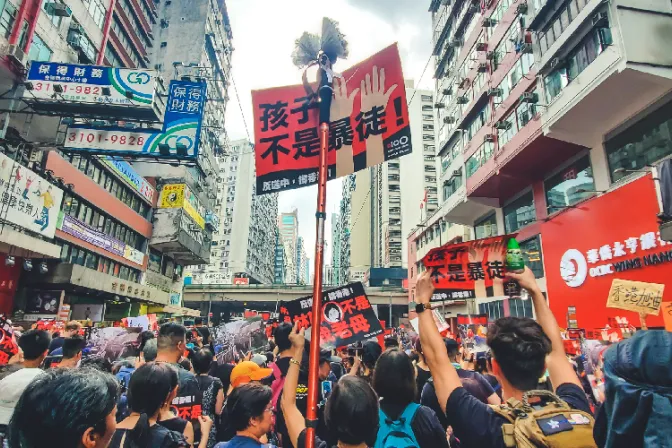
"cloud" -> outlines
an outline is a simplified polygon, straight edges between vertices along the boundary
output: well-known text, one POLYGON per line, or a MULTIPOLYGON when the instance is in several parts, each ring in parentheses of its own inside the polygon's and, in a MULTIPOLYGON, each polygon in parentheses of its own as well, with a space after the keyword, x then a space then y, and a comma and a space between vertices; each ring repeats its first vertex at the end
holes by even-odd
MULTIPOLYGON (((327 16, 338 21, 349 42, 350 55, 348 60, 339 61, 336 69, 341 71, 393 43, 398 41, 405 77, 416 80, 416 86, 431 53, 431 17, 427 10, 427 2, 412 0, 332 0, 328 2, 309 0, 227 0, 233 35, 233 77, 238 93, 230 91, 231 102, 227 105, 226 128, 230 140, 246 138, 254 141, 251 95, 252 90, 300 83, 301 73, 292 63, 291 58, 295 40, 305 31, 319 32, 322 17, 327 16)), ((300 234, 304 237, 311 261, 314 255, 316 187, 281 193, 279 200, 280 211, 299 210, 300 234)), ((327 204, 328 213, 326 239, 331 240, 330 213, 337 210, 341 200, 341 180, 329 182, 327 204)), ((431 66, 420 85, 431 88, 431 66)), ((327 249, 325 262, 330 264, 331 242, 327 249)))

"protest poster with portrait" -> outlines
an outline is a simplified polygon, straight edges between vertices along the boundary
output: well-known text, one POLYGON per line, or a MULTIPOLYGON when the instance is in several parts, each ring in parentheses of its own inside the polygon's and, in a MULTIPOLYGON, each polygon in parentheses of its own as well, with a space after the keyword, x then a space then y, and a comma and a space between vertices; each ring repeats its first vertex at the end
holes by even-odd
MULTIPOLYGON (((320 346, 324 349, 331 349, 348 345, 375 337, 383 333, 384 331, 365 293, 362 283, 354 283, 346 286, 328 290, 323 292, 322 313, 322 319, 320 333, 320 346)), ((313 297, 305 297, 291 301, 281 302, 279 309, 281 322, 298 323, 301 328, 308 328, 312 326, 312 314, 313 297)))
POLYGON ((505 235, 460 243, 446 245, 432 250, 424 257, 422 261, 426 269, 430 271, 435 290, 432 301, 471 299, 504 296, 506 250, 509 239, 516 235, 505 235))
MULTIPOLYGON (((334 96, 332 100, 328 158, 328 179, 335 179, 411 153, 411 135, 404 79, 397 44, 393 44, 376 54, 344 71, 341 78, 334 78, 334 96)), ((315 94, 309 94, 303 84, 252 91, 254 121, 257 194, 275 193, 317 184, 320 146, 318 127, 318 106, 315 94)), ((311 89, 317 92, 316 83, 311 89)))

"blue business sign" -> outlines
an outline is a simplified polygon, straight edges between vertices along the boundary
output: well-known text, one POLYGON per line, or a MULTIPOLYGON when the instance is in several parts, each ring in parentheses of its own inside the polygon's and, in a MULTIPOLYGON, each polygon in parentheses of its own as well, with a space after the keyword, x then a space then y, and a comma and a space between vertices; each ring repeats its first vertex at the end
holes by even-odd
POLYGON ((143 156, 176 159, 197 159, 203 118, 207 95, 207 85, 203 83, 196 83, 189 81, 171 81, 169 88, 169 92, 162 130, 142 128, 131 129, 120 127, 93 127, 87 124, 69 126, 63 148, 99 154, 111 154, 136 157, 143 156))

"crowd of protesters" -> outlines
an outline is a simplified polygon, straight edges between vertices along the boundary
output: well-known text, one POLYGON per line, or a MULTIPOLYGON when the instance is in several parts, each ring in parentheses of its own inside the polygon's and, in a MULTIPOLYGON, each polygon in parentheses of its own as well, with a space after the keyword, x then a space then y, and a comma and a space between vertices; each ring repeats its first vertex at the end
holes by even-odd
MULTIPOLYGON (((383 347, 374 339, 354 348, 320 352, 317 422, 307 422, 308 368, 308 346, 302 330, 285 323, 276 328, 269 352, 252 355, 233 363, 219 362, 209 329, 202 326, 188 344, 189 330, 177 323, 163 324, 157 333, 141 333, 136 357, 113 364, 81 362, 85 344, 76 321, 67 325, 63 335, 52 339, 48 331, 28 330, 19 337, 20 354, 0 371, 0 430, 5 446, 13 448, 61 447, 65 448, 152 447, 249 448, 268 446, 304 448, 308 434, 307 423, 315 430, 317 448, 412 447, 498 447, 531 446, 672 447, 672 333, 656 330, 639 331, 632 337, 609 347, 594 347, 575 360, 566 355, 559 327, 528 268, 523 274, 508 274, 529 292, 537 319, 506 317, 492 322, 487 333, 488 352, 471 353, 454 340, 441 337, 431 313, 418 312, 419 336, 412 341, 387 338, 383 347), (604 380, 604 390, 597 398, 585 380, 585 365, 597 371, 604 380), (186 415, 178 411, 179 405, 197 398, 199 411, 186 415), (59 361, 45 369, 51 357, 59 361)), ((434 288, 426 273, 416 284, 416 301, 428 309, 434 288)))

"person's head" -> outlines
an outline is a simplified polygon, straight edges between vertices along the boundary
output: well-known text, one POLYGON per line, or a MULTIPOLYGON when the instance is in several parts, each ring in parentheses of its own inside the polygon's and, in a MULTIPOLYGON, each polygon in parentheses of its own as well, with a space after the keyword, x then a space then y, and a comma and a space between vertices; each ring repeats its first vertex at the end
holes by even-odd
POLYGON ((410 403, 415 399, 416 393, 415 370, 410 357, 404 352, 394 348, 387 350, 381 355, 376 364, 374 371, 372 386, 380 398, 384 399, 386 403, 398 404, 404 406, 410 403))
POLYGON ((139 341, 139 345, 138 349, 141 353, 146 344, 149 340, 151 340, 155 339, 155 335, 153 331, 146 330, 141 333, 140 334, 139 341))
POLYGON ((80 360, 82 356, 82 351, 85 345, 85 340, 79 336, 67 338, 64 341, 62 348, 63 356, 63 360, 80 360))
POLYGON ((528 391, 536 388, 539 380, 546 370, 545 359, 551 350, 551 342, 537 322, 529 318, 507 317, 496 320, 488 332, 487 342, 492 352, 493 373, 504 387, 507 384, 521 391, 528 391))
POLYGON ((258 365, 258 366, 263 368, 267 367, 267 358, 265 355, 261 354, 255 354, 251 357, 251 361, 258 365))
POLYGON ((232 370, 230 378, 231 386, 235 388, 248 383, 256 381, 260 381, 270 376, 273 372, 271 368, 262 368, 252 361, 243 361, 236 365, 232 370))
POLYGON ((230 423, 232 427, 236 432, 245 431, 259 437, 269 432, 273 424, 273 408, 271 403, 273 394, 271 388, 258 383, 248 383, 235 388, 227 400, 226 405, 230 423))
POLYGON ((118 391, 118 385, 113 376, 91 369, 49 369, 34 379, 24 391, 16 406, 8 431, 9 446, 13 448, 38 448, 57 445, 66 448, 107 448, 116 428, 115 414, 118 391), (38 422, 40 430, 35 430, 38 422))
POLYGON ((197 351, 192 355, 191 360, 193 368, 196 374, 206 374, 209 372, 214 358, 212 352, 208 349, 204 348, 197 351))
POLYGON ((203 325, 203 318, 201 317, 196 317, 194 320, 194 324, 195 326, 199 326, 203 325))
POLYGON ((340 320, 341 318, 341 312, 340 308, 337 304, 333 303, 328 303, 330 304, 325 305, 325 311, 324 311, 328 321, 332 322, 336 322, 340 320))
POLYGON ((357 445, 365 443, 369 446, 373 446, 376 440, 379 424, 379 417, 378 398, 369 384, 364 380, 355 376, 343 376, 334 387, 330 397, 327 401, 325 412, 325 422, 329 432, 341 442, 350 445, 357 445))
POLYGON ((65 333, 64 337, 71 337, 79 335, 80 332, 82 328, 82 324, 80 322, 76 321, 71 321, 66 324, 65 329, 65 333))
POLYGON ((373 370, 378 359, 382 353, 382 349, 379 344, 375 341, 368 341, 363 345, 362 352, 362 362, 369 370, 373 370))
POLYGON ((164 324, 160 327, 157 345, 158 354, 174 360, 173 362, 177 362, 183 354, 186 344, 186 337, 187 331, 185 327, 179 324, 173 322, 169 322, 164 324))
POLYGON ((293 330, 293 326, 288 323, 282 323, 276 328, 274 336, 275 342, 277 346, 280 353, 284 352, 291 348, 291 343, 289 339, 289 336, 293 330))
POLYGON ((385 337, 384 342, 385 349, 395 348, 399 348, 399 342, 397 338, 393 336, 387 336, 389 337, 385 337))
POLYGON ((155 360, 157 356, 157 346, 158 344, 156 339, 149 339, 144 345, 142 352, 142 357, 145 362, 151 362, 155 360))
POLYGON ((326 380, 331 372, 331 365, 332 359, 330 351, 323 351, 320 353, 319 364, 319 379, 322 381, 326 380))
POLYGON ((29 330, 21 335, 18 341, 18 345, 22 349, 24 356, 24 360, 27 362, 32 362, 39 365, 47 355, 51 339, 48 332, 43 330, 29 330))
POLYGON ((459 357, 460 353, 459 350, 459 345, 456 340, 448 338, 447 337, 444 341, 447 353, 450 361, 455 363, 459 361, 459 357))
POLYGON ((133 373, 129 382, 127 394, 129 406, 131 410, 149 418, 156 415, 164 404, 171 401, 177 392, 178 380, 177 370, 169 364, 163 363, 150 362, 141 366, 133 373))

